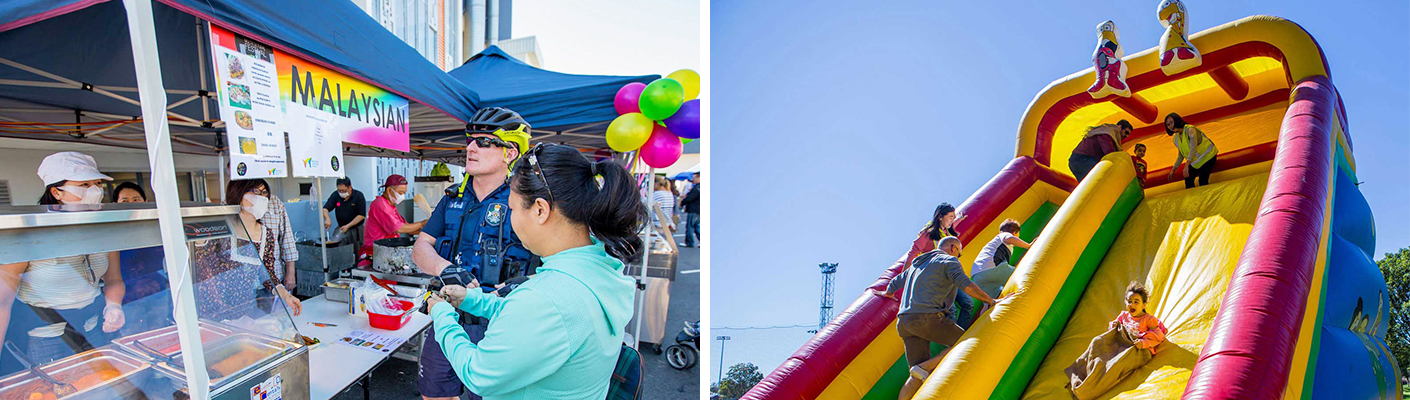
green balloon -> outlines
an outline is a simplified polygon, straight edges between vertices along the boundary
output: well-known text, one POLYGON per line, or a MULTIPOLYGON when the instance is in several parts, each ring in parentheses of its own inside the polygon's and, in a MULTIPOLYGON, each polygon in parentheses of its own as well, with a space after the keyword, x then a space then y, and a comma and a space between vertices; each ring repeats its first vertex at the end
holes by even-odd
POLYGON ((683 145, 694 141, 696 139, 680 138, 681 141, 683 145))
POLYGON ((680 108, 684 101, 684 90, 681 84, 674 79, 662 78, 652 82, 643 90, 639 99, 639 106, 641 113, 650 119, 656 121, 664 120, 672 115, 680 108))

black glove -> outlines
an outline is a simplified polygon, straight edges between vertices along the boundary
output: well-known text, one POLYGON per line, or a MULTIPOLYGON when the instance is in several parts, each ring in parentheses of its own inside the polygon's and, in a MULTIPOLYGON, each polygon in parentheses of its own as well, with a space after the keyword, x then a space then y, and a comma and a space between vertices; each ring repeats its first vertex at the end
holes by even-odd
POLYGON ((505 297, 513 290, 525 282, 530 278, 526 276, 521 276, 519 277, 512 278, 505 282, 503 287, 497 289, 496 293, 501 297, 505 297))
POLYGON ((457 265, 451 265, 444 268, 439 277, 443 285, 458 285, 468 287, 472 287, 471 283, 476 281, 474 274, 468 270, 457 265))

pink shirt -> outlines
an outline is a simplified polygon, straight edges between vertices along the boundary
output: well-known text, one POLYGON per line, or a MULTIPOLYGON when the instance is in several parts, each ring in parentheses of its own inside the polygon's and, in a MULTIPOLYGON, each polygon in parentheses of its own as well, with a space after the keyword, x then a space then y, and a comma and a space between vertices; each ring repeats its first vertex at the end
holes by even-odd
POLYGON ((1156 354, 1155 347, 1164 341, 1167 330, 1163 323, 1148 312, 1144 315, 1140 317, 1132 317, 1127 311, 1123 311, 1114 322, 1116 322, 1139 339, 1136 345, 1139 348, 1149 349, 1152 354, 1156 354))
POLYGON ((384 196, 377 196, 370 206, 364 236, 364 247, 371 247, 376 240, 398 236, 397 229, 407 223, 384 196))

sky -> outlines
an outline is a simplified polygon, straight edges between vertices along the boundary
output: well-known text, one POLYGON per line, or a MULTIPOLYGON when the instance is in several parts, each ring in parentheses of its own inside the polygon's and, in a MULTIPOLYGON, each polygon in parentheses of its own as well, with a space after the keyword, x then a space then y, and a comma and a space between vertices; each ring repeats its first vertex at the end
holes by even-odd
POLYGON ((513 37, 536 36, 542 53, 543 67, 553 71, 578 74, 614 75, 666 75, 678 69, 700 69, 700 1, 602 0, 518 0, 513 3, 513 37))
MULTIPOLYGON (((709 235, 712 328, 809 325, 814 328, 758 330, 713 330, 710 336, 731 335, 724 349, 725 365, 753 361, 766 375, 801 347, 817 324, 821 278, 817 263, 836 261, 835 310, 843 310, 903 253, 939 202, 962 203, 1013 158, 1018 124, 1029 102, 1050 82, 1090 66, 1098 23, 1114 19, 1127 55, 1156 46, 1163 31, 1155 14, 1158 1, 1030 2, 837 1, 757 2, 717 0, 710 3, 712 93, 710 175, 709 235)), ((1407 2, 1241 1, 1186 0, 1193 33, 1253 14, 1275 15, 1300 23, 1320 43, 1345 103, 1362 189, 1377 220, 1376 258, 1410 244, 1410 185, 1405 182, 1410 143, 1406 122, 1410 104, 1410 33, 1407 2)), ((719 362, 719 341, 714 341, 710 357, 719 362)))

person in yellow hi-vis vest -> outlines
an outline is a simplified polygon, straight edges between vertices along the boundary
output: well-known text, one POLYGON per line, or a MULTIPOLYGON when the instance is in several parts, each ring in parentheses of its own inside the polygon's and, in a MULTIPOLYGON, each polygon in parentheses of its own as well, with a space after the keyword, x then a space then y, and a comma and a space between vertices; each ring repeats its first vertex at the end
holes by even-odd
POLYGON ((1195 181, 1197 177, 1200 185, 1207 185, 1216 164, 1218 151, 1214 143, 1199 129, 1192 124, 1188 124, 1176 113, 1169 113, 1164 120, 1166 133, 1173 137, 1174 144, 1178 151, 1177 158, 1169 174, 1169 179, 1173 181, 1176 171, 1182 171, 1186 188, 1195 188, 1195 181))

